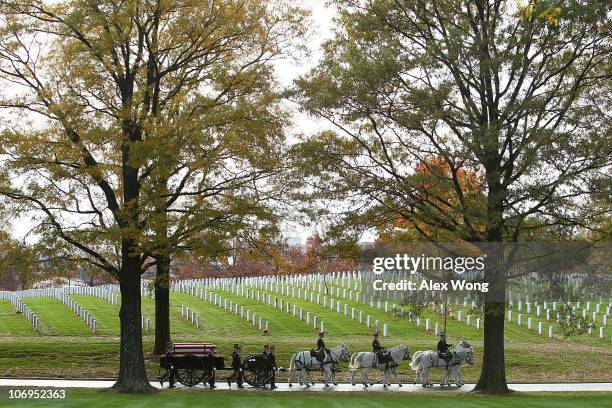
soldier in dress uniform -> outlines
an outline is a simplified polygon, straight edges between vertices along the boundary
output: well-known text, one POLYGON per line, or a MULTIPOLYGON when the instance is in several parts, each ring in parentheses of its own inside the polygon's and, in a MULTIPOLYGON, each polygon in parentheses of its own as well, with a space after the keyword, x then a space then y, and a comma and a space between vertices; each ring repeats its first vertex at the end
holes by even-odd
POLYGON ((241 361, 240 354, 241 348, 239 344, 234 344, 234 350, 232 354, 232 361, 231 366, 234 371, 227 379, 228 385, 231 389, 231 383, 235 381, 239 388, 243 388, 243 382, 242 363, 241 361))
POLYGON ((268 351, 265 355, 266 359, 267 358, 269 366, 270 367, 272 371, 272 375, 270 381, 271 390, 278 388, 275 384, 275 374, 277 370, 275 358, 275 346, 271 344, 268 348, 268 351))
POLYGON ((319 332, 319 337, 317 341, 317 347, 318 361, 323 362, 328 351, 328 350, 325 346, 325 340, 324 342, 325 332, 319 332))
POLYGON ((175 388, 175 362, 174 355, 172 349, 172 344, 170 341, 167 345, 166 352, 164 358, 164 367, 166 370, 162 375, 159 380, 162 388, 164 381, 169 380, 169 388, 175 388))
POLYGON ((214 352, 212 352, 206 357, 207 361, 206 363, 211 370, 212 375, 211 376, 208 381, 209 386, 212 390, 216 388, 215 381, 216 370, 214 356, 214 352))
POLYGON ((449 363, 452 358, 452 356, 449 350, 449 349, 452 345, 447 343, 446 340, 446 335, 445 331, 441 331, 443 332, 440 332, 440 339, 437 345, 438 356, 443 359, 446 363, 446 369, 448 369, 449 363))
POLYGON ((381 346, 379 339, 379 334, 378 332, 374 332, 373 336, 374 338, 372 344, 372 348, 374 353, 377 353, 382 351, 383 349, 381 346))

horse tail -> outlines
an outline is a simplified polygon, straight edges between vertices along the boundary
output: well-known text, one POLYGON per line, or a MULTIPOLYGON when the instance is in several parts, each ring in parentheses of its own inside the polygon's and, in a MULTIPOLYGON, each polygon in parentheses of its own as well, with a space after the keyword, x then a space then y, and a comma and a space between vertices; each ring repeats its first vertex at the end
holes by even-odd
POLYGON ((413 371, 417 371, 420 365, 421 365, 421 361, 424 353, 423 351, 417 351, 413 356, 410 364, 411 368, 413 371))
POLYGON ((298 353, 294 353, 290 360, 289 367, 289 371, 294 371, 295 369, 295 361, 297 354, 298 353))
POLYGON ((355 369, 359 368, 361 367, 361 363, 362 353, 360 352, 356 352, 358 353, 354 353, 351 357, 350 366, 350 368, 355 369))

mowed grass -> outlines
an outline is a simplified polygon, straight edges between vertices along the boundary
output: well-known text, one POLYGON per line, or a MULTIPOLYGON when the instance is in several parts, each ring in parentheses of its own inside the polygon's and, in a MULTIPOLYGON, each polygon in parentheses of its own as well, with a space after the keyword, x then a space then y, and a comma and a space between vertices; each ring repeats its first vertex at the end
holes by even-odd
MULTIPOLYGON (((93 335, 86 325, 66 307, 54 299, 46 299, 48 303, 59 309, 57 314, 50 313, 45 319, 55 329, 44 331, 47 336, 34 333, 0 337, 0 376, 102 377, 111 378, 117 375, 119 342, 118 335, 118 307, 99 299, 86 296, 75 299, 94 314, 104 331, 93 335), (69 335, 73 330, 64 331, 57 320, 69 320, 84 327, 85 332, 69 335)), ((229 356, 233 343, 242 343, 244 356, 260 352, 265 343, 276 344, 278 365, 286 368, 293 353, 315 347, 318 330, 285 312, 252 300, 233 295, 221 294, 238 302, 271 322, 270 336, 263 336, 257 328, 234 313, 187 294, 171 293, 171 323, 172 339, 177 342, 212 342, 218 345, 220 353, 229 356), (189 306, 200 315, 200 328, 180 316, 181 305, 189 306)), ((520 327, 508 327, 506 338, 506 368, 508 381, 609 381, 609 367, 612 360, 612 347, 608 345, 585 345, 560 339, 550 339, 532 334, 520 327)), ((326 341, 329 347, 345 342, 353 352, 370 350, 373 330, 334 311, 294 298, 285 299, 318 315, 320 319, 326 320, 328 335, 326 341)), ((393 318, 389 313, 361 304, 360 308, 368 311, 372 316, 390 324, 390 337, 380 338, 384 348, 402 344, 409 346, 412 353, 418 350, 436 349, 437 336, 410 322, 393 318)), ((480 371, 482 356, 482 333, 459 322, 450 322, 449 327, 449 342, 455 344, 464 336, 476 349, 476 365, 462 368, 465 381, 477 381, 480 371)), ((147 370, 151 379, 158 374, 159 357, 152 354, 154 337, 152 332, 143 335, 147 370)), ((143 314, 151 319, 151 328, 154 328, 154 301, 144 297, 142 304, 143 314)), ((414 375, 405 361, 398 369, 403 382, 412 381, 414 375)), ((339 379, 346 380, 350 374, 345 361, 340 366, 339 379)), ((45 298, 28 298, 25 303, 41 301, 45 298)), ((432 377, 436 382, 441 373, 433 372, 432 377)), ((285 374, 279 372, 279 381, 284 380, 285 374)), ((50 310, 48 304, 38 307, 50 310)), ((21 316, 11 316, 20 318, 27 325, 27 321, 21 316)))
POLYGON ((17 313, 13 305, 7 301, 0 301, 0 336, 33 336, 37 334, 30 322, 21 313, 17 313))
MULTIPOLYGON (((214 291, 218 294, 241 305, 267 320, 271 322, 270 330, 276 335, 289 336, 303 335, 310 336, 316 336, 319 330, 314 327, 314 316, 317 316, 318 322, 325 321, 326 331, 335 336, 355 336, 371 334, 372 329, 367 329, 365 325, 359 324, 358 321, 342 318, 336 312, 322 306, 307 302, 294 298, 282 297, 285 302, 291 302, 290 313, 273 307, 273 302, 271 305, 249 298, 236 295, 226 291, 214 291), (298 305, 298 315, 293 317, 293 305, 298 305), (306 313, 310 311, 310 324, 306 325, 306 313), (299 320, 299 308, 303 308, 303 320, 299 320)), ((280 304, 281 296, 278 296, 278 301, 280 304)))
POLYGON ((40 333, 55 336, 75 336, 80 335, 87 336, 92 335, 92 331, 83 320, 82 320, 65 305, 55 298, 43 298, 27 297, 22 299, 39 318, 40 324, 40 333))
POLYGON ((96 320, 96 335, 107 335, 118 336, 120 333, 119 318, 119 306, 116 306, 102 299, 93 296, 77 295, 72 295, 71 298, 75 300, 82 307, 90 312, 96 320))
POLYGON ((412 393, 394 393, 310 392, 230 391, 166 390, 146 395, 125 395, 106 390, 66 389, 66 398, 53 400, 10 400, 8 388, 0 388, 0 407, 56 407, 60 408, 85 407, 142 407, 159 406, 176 408, 197 406, 224 407, 242 407, 265 408, 276 407, 309 408, 365 407, 369 408, 417 406, 421 408, 438 408, 448 406, 455 408, 501 408, 521 406, 527 408, 570 408, 579 407, 606 408, 612 406, 612 393, 535 393, 523 394, 515 393, 502 397, 435 391, 412 393))

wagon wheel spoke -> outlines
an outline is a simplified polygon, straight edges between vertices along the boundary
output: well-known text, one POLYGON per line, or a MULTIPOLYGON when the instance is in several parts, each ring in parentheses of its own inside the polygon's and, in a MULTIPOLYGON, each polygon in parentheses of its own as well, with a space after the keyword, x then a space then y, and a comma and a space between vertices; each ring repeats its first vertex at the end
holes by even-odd
POLYGON ((178 381, 183 385, 191 387, 203 381, 206 371, 201 359, 193 355, 186 355, 176 361, 177 369, 176 373, 178 381))

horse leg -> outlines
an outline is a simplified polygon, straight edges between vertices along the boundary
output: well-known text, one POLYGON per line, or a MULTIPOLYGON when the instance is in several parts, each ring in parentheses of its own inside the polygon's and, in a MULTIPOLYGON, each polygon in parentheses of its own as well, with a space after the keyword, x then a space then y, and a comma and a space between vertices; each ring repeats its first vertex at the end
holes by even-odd
POLYGON ((352 371, 351 378, 351 385, 353 385, 354 387, 355 383, 354 380, 357 369, 353 369, 352 371))
POLYGON ((369 368, 367 367, 363 367, 363 383, 364 387, 368 387, 369 377, 369 368))
POLYGON ((385 388, 389 385, 388 382, 388 367, 381 371, 383 371, 383 387, 385 388))
POLYGON ((425 368, 424 367, 421 373, 421 382, 423 387, 425 387, 428 385, 429 381, 429 367, 425 368))
POLYGON ((455 370, 455 382, 458 387, 460 387, 465 384, 463 384, 460 368, 458 366, 455 370))
POLYGON ((397 368, 394 369, 394 374, 396 382, 397 382, 399 387, 402 387, 402 384, 400 380, 399 381, 398 371, 397 373, 397 368))
POLYGON ((325 387, 329 387, 329 383, 328 383, 331 376, 330 373, 330 369, 328 365, 324 365, 323 368, 323 381, 325 385, 325 387))
POLYGON ((314 386, 315 384, 315 383, 312 379, 312 377, 310 373, 310 372, 307 371, 306 373, 307 373, 308 380, 310 383, 310 384, 314 386))

